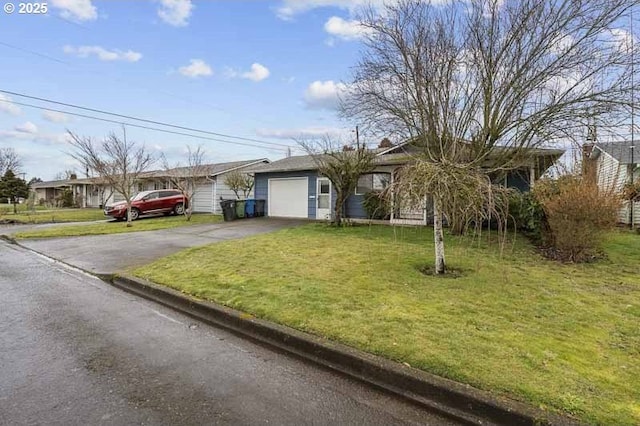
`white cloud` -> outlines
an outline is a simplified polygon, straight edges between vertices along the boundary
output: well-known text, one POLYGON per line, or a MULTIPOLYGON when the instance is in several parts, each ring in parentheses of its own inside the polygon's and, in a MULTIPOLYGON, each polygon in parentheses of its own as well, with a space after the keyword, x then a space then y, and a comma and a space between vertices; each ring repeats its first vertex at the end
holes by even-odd
POLYGON ((37 134, 38 132, 38 127, 33 123, 29 121, 28 121, 24 123, 25 124, 14 126, 14 130, 18 132, 30 134, 37 134))
POLYGON ((251 80, 257 82, 264 80, 270 76, 270 70, 262 64, 258 63, 252 63, 250 71, 245 72, 239 71, 232 68, 227 68, 225 73, 227 77, 232 78, 242 78, 251 80))
POLYGON ((203 76, 210 76, 214 73, 212 69, 207 63, 200 59, 190 59, 190 65, 180 67, 178 71, 183 75, 191 78, 195 78, 203 76))
POLYGON ((269 69, 261 64, 257 63, 253 63, 251 66, 251 70, 242 74, 242 77, 256 82, 261 81, 269 77, 270 73, 269 69))
POLYGON ((305 127, 303 128, 277 129, 270 129, 262 128, 256 130, 256 134, 261 137, 287 140, 298 139, 318 139, 326 136, 335 137, 344 137, 348 135, 349 131, 344 129, 333 127, 305 127))
POLYGON ((347 89, 347 85, 343 83, 336 83, 331 80, 326 81, 315 81, 309 85, 304 94, 304 100, 308 108, 313 109, 337 109, 339 105, 340 97, 346 93, 347 89))
POLYGON ((620 28, 615 28, 610 30, 610 37, 614 44, 617 49, 621 52, 627 53, 631 51, 633 45, 638 43, 638 39, 632 35, 630 31, 620 28))
POLYGON ((82 21, 88 21, 97 19, 98 15, 96 7, 93 5, 91 0, 50 0, 50 5, 54 8, 59 9, 62 17, 82 21))
POLYGON ((12 103, 12 98, 4 94, 0 93, 0 112, 7 113, 13 115, 20 115, 22 111, 18 106, 12 103))
POLYGON ((160 0, 161 5, 157 12, 162 21, 172 26, 179 27, 188 26, 188 20, 192 14, 192 10, 194 7, 191 0, 160 0))
POLYGON ((370 3, 374 5, 381 5, 385 0, 307 0, 303 1, 299 0, 283 0, 278 8, 276 8, 276 13, 279 18, 285 20, 291 20, 297 15, 317 8, 326 7, 335 7, 348 10, 353 11, 359 7, 366 5, 370 3))
POLYGON ((31 142, 35 144, 48 146, 53 145, 66 145, 69 141, 69 135, 66 133, 43 133, 32 123, 28 122, 21 125, 17 126, 12 130, 0 130, 0 140, 21 141, 26 143, 31 142))
POLYGON ((368 32, 368 28, 362 26, 360 22, 356 20, 346 20, 339 17, 333 16, 325 23, 324 28, 327 33, 344 40, 356 40, 366 36, 368 32))
POLYGON ((67 115, 63 113, 55 111, 45 110, 42 114, 42 118, 48 121, 55 123, 65 123, 69 121, 70 121, 70 117, 67 115))
MULTIPOLYGON (((376 9, 381 10, 385 4, 390 4, 397 3, 398 0, 282 0, 279 6, 275 8, 275 13, 280 19, 287 20, 292 20, 297 15, 319 8, 329 7, 338 8, 349 11, 351 15, 360 8, 364 6, 371 6, 376 9)), ((432 5, 446 4, 452 2, 452 0, 430 0, 432 5)), ((504 0, 496 0, 500 3, 504 0)))
POLYGON ((142 54, 131 50, 123 51, 118 49, 108 50, 100 46, 82 46, 74 47, 69 45, 63 46, 63 51, 67 54, 74 55, 81 58, 86 58, 94 54, 99 60, 106 61, 116 61, 137 62, 142 58, 142 54))

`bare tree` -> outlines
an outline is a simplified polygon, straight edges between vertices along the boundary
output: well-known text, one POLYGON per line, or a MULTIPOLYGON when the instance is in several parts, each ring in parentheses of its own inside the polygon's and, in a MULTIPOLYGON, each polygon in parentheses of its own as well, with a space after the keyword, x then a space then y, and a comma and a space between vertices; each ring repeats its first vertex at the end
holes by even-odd
POLYGON ((187 221, 191 220, 193 209, 193 204, 192 202, 198 183, 203 181, 210 173, 210 167, 204 163, 205 153, 201 145, 194 149, 190 146, 187 146, 187 165, 182 167, 180 163, 171 166, 164 154, 161 157, 164 170, 167 175, 172 186, 181 191, 186 201, 186 205, 182 210, 187 221))
POLYGON ((102 183, 107 183, 116 192, 122 195, 125 199, 127 211, 127 226, 131 226, 132 215, 131 208, 131 202, 135 192, 135 186, 141 173, 149 168, 154 159, 144 146, 128 140, 126 136, 126 129, 123 128, 123 137, 119 138, 116 134, 112 133, 100 143, 96 144, 91 138, 79 136, 68 130, 71 140, 71 145, 75 150, 71 155, 84 166, 97 175, 102 183))
POLYGON ((241 191, 245 200, 250 194, 253 189, 254 185, 254 178, 250 174, 241 172, 240 170, 234 170, 226 175, 224 182, 234 193, 239 200, 241 191))
POLYGON ((318 170, 319 175, 327 177, 331 182, 336 193, 336 199, 332 221, 337 226, 341 226, 343 217, 344 206, 350 194, 354 193, 361 175, 371 172, 374 168, 375 152, 362 147, 358 149, 344 149, 345 144, 326 136, 318 140, 301 140, 297 141, 312 158, 318 170))
POLYGON ((445 273, 442 216, 451 218, 458 214, 445 199, 456 193, 461 205, 466 205, 465 194, 478 213, 486 212, 486 204, 477 202, 470 184, 486 193, 491 188, 481 179, 461 179, 467 172, 476 175, 509 171, 531 161, 536 147, 549 146, 560 141, 582 137, 587 125, 597 125, 601 133, 616 134, 628 116, 627 108, 631 86, 632 54, 627 46, 630 36, 621 29, 625 15, 639 0, 524 0, 518 1, 476 0, 439 5, 426 1, 401 0, 385 5, 383 13, 370 8, 362 12, 361 21, 366 34, 365 51, 354 71, 354 80, 343 103, 343 114, 382 134, 392 131, 412 141, 420 150, 413 164, 413 172, 403 173, 411 179, 396 181, 398 192, 413 204, 423 203, 426 195, 433 196, 433 206, 437 273, 445 273), (420 185, 416 185, 417 173, 423 173, 420 185), (440 192, 446 180, 449 191, 440 192))
POLYGON ((16 152, 13 148, 0 148, 0 176, 4 176, 9 169, 15 173, 19 172, 22 166, 22 162, 20 158, 16 152))

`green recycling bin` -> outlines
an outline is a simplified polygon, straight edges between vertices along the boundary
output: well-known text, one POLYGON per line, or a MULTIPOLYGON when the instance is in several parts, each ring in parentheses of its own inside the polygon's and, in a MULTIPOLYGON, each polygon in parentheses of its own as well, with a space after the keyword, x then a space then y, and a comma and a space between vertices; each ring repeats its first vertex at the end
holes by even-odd
POLYGON ((236 203, 236 214, 237 218, 244 218, 245 216, 245 200, 237 200, 236 203))

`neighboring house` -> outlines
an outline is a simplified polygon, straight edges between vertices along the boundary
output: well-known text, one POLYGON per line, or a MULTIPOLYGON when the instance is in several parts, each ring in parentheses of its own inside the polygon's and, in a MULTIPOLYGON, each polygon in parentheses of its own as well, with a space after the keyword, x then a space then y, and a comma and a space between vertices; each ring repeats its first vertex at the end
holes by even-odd
MULTIPOLYGON (((293 156, 251 169, 255 177, 255 198, 266 200, 266 212, 269 217, 292 217, 324 220, 331 217, 336 195, 328 178, 319 175, 316 164, 311 156, 293 156)), ((406 143, 391 148, 377 149, 374 171, 360 177, 356 190, 347 199, 345 207, 345 218, 368 218, 363 205, 364 195, 373 190, 380 190, 393 181, 396 170, 407 164, 415 157, 416 149, 406 143)), ((529 166, 510 172, 499 180, 506 186, 528 191, 534 181, 538 178, 565 152, 561 150, 535 149, 529 166)), ((432 219, 429 205, 417 210, 393 210, 390 221, 393 223, 404 224, 426 224, 432 219)))
MULTIPOLYGON (((626 184, 631 182, 632 172, 633 171, 633 181, 636 182, 640 179, 640 170, 638 166, 640 154, 640 150, 636 150, 632 162, 632 145, 630 141, 625 141, 621 142, 597 143, 591 145, 587 145, 585 149, 590 150, 588 157, 593 162, 595 173, 595 177, 600 188, 604 190, 620 194, 626 184)), ((634 202, 624 201, 623 206, 620 210, 618 219, 619 223, 631 225, 633 213, 633 223, 640 226, 640 202, 634 202)))
POLYGON ((91 189, 87 189, 86 186, 91 187, 93 183, 88 179, 74 179, 57 180, 44 182, 39 182, 31 184, 30 188, 35 194, 35 199, 37 203, 55 204, 59 199, 65 189, 72 190, 74 194, 74 199, 79 195, 86 193, 87 191, 91 192, 91 189))
MULTIPOLYGON (((194 212, 211 213, 221 213, 219 202, 220 198, 227 199, 236 199, 235 195, 224 183, 227 174, 236 170, 241 170, 269 162, 268 159, 248 160, 204 165, 205 170, 193 196, 193 204, 194 212)), ((43 199, 47 202, 53 202, 65 187, 74 190, 74 196, 82 202, 82 207, 90 207, 101 208, 107 204, 124 200, 122 195, 112 190, 108 185, 101 184, 99 178, 88 178, 84 179, 72 179, 60 181, 40 182, 32 185, 31 189, 36 192, 37 200, 43 199)), ((134 193, 148 190, 171 189, 170 176, 165 170, 157 170, 142 173, 139 177, 134 193)), ((171 171, 179 173, 181 169, 174 169, 171 171)))

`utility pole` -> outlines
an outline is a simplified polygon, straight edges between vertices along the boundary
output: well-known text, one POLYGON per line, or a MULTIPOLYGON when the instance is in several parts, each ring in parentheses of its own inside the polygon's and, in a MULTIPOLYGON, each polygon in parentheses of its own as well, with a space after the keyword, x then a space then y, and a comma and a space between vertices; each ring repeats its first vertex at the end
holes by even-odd
POLYGON ((355 129, 356 135, 356 143, 358 151, 360 149, 359 136, 359 127, 357 124, 355 129))
MULTIPOLYGON (((632 186, 634 182, 635 161, 634 157, 635 143, 635 87, 634 83, 635 75, 635 49, 634 42, 635 36, 633 30, 633 8, 630 9, 630 15, 631 50, 631 74, 630 78, 631 82, 631 133, 630 156, 630 182, 632 186)), ((634 206, 635 202, 632 198, 629 202, 630 228, 634 229, 635 226, 634 221, 634 206)))

